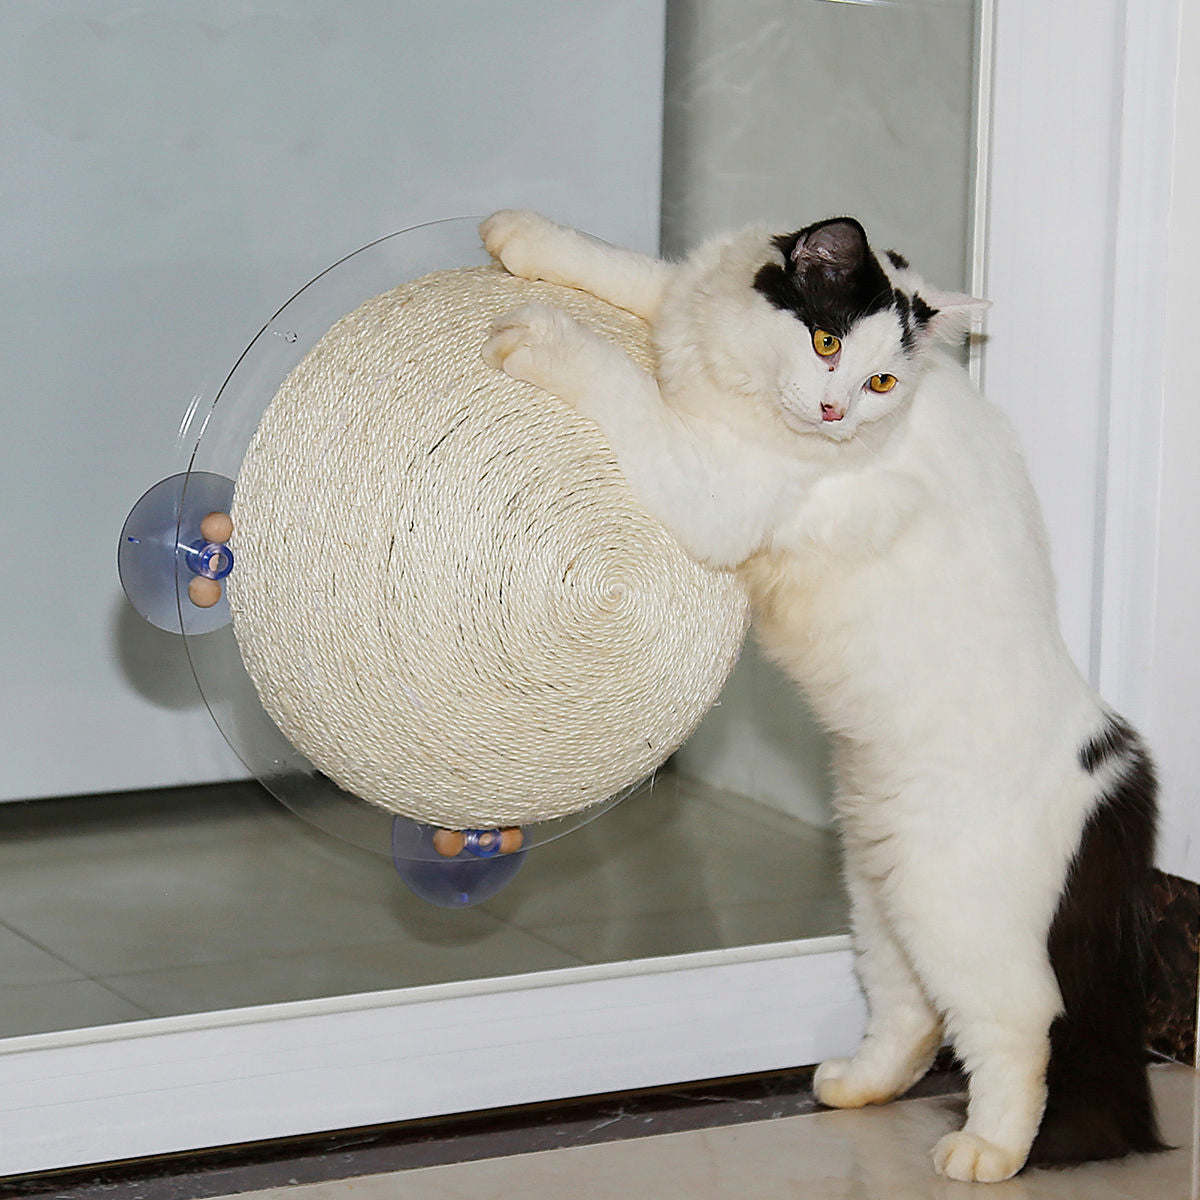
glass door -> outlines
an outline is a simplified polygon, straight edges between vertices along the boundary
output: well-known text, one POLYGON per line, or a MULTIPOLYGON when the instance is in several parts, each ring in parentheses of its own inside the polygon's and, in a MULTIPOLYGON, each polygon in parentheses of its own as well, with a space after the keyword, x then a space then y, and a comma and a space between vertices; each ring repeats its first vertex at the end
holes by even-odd
MULTIPOLYGON (((143 1140, 44 1139, 0 1173, 85 1161, 100 1144, 134 1154, 503 1103, 811 1061, 852 1039, 860 1016, 846 946, 847 914, 830 811, 826 746, 801 700, 748 643, 742 662, 699 732, 638 792, 587 826, 531 853, 518 877, 494 899, 465 911, 433 908, 404 889, 388 860, 298 820, 251 781, 0 804, 0 952, 7 966, 0 996, 0 1118, 19 1139, 40 1125, 28 1102, 51 1077, 93 1081, 57 1104, 81 1128, 104 1092, 86 1090, 109 1071, 123 1096, 150 1094, 150 1080, 125 1076, 133 1059, 193 1064, 161 1069, 158 1079, 209 1088, 206 1114, 184 1132, 146 1106, 143 1140), (304 1097, 274 1095, 266 1078, 309 1069, 326 1082, 304 1097), (452 1027, 462 1044, 439 1051, 435 1070, 420 1042, 452 1027), (273 1107, 222 1100, 273 1095, 273 1107)), ((575 134, 599 126, 595 161, 617 162, 622 140, 637 142, 637 161, 609 206, 603 179, 584 187, 547 159, 529 158, 522 175, 470 190, 442 180, 457 208, 526 204, 648 250, 659 220, 663 253, 678 257, 711 232, 765 220, 784 232, 829 215, 859 216, 876 245, 897 248, 938 285, 968 289, 975 260, 982 5, 981 1, 673 0, 660 4, 599 4, 595 36, 620 40, 632 13, 654 69, 585 99, 575 134)), ((348 72, 366 44, 329 5, 311 3, 301 33, 341 52, 348 72)), ((133 631, 120 617, 124 656, 143 667, 174 652, 152 632, 133 631)), ((414 3, 409 29, 384 20, 386 37, 434 39, 429 7, 414 3)), ((299 132, 273 151, 292 165, 311 150, 299 132)), ((495 82, 494 105, 523 109, 507 75, 495 82)), ((87 29, 64 7, 56 36, 86 39, 87 29)), ((96 136, 83 109, 54 136, 96 136)), ((531 30, 558 6, 518 5, 531 30)), ((254 36, 241 27, 211 35, 226 49, 254 36)), ((150 703, 191 705, 175 691, 150 703)), ((419 151, 420 129, 404 133, 419 151)))

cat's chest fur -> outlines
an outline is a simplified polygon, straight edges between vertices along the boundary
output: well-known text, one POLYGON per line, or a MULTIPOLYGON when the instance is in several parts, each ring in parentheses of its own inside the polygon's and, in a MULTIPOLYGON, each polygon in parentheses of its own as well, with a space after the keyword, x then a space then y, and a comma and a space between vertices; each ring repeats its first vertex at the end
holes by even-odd
POLYGON ((865 755, 951 763, 978 753, 978 730, 1021 721, 1020 712, 1038 722, 1057 705, 1084 705, 1086 691, 1065 657, 1054 618, 1054 591, 1040 514, 1014 438, 1003 416, 980 397, 956 366, 946 362, 932 371, 876 453, 855 458, 847 468, 833 464, 809 479, 772 534, 770 544, 738 568, 752 596, 757 634, 768 654, 801 686, 825 727, 865 755))

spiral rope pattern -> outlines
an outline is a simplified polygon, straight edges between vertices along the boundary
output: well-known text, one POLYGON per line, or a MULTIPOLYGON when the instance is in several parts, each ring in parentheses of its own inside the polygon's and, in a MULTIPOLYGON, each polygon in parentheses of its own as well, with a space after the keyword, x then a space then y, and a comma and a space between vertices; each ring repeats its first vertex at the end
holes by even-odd
POLYGON ((239 473, 233 511, 237 565, 228 585, 234 631, 249 675, 268 714, 292 743, 339 787, 391 811, 448 828, 518 824, 566 815, 608 798, 653 771, 687 738, 714 701, 739 651, 746 621, 746 597, 732 576, 696 565, 634 499, 597 429, 556 399, 490 368, 480 356, 492 317, 530 299, 553 302, 620 345, 644 367, 652 363, 646 328, 637 318, 575 290, 513 278, 495 266, 437 272, 378 296, 337 322, 287 378, 262 417, 239 473))

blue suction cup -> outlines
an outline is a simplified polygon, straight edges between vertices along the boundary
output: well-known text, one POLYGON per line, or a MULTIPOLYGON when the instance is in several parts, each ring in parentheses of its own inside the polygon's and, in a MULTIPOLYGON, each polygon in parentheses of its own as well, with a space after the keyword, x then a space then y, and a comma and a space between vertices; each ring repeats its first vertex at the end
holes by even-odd
POLYGON ((233 502, 234 482, 223 475, 195 471, 169 476, 153 486, 137 501, 126 519, 118 546, 118 572, 124 592, 141 617, 157 627, 172 633, 201 634, 220 628, 231 620, 225 594, 211 607, 200 607, 189 600, 188 585, 194 577, 218 582, 233 569, 233 555, 228 546, 208 542, 200 533, 201 522, 211 512, 228 512, 233 502))
POLYGON ((434 827, 397 816, 392 824, 392 856, 396 871, 405 884, 420 898, 439 907, 462 908, 473 906, 490 899, 512 880, 523 864, 526 852, 499 853, 499 830, 467 831, 464 848, 452 857, 443 856, 435 847, 434 837, 439 831, 434 827))

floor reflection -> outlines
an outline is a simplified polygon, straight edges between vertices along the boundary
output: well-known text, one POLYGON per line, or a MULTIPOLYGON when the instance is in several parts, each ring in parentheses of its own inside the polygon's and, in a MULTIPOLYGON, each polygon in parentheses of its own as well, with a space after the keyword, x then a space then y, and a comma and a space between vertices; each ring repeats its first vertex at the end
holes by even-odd
POLYGON ((38 801, 0 807, 0 1034, 9 1036, 181 1014, 825 935, 844 931, 847 919, 832 835, 763 806, 665 772, 651 785, 588 826, 531 852, 518 878, 494 900, 471 910, 438 910, 408 893, 385 858, 331 837, 295 817, 253 784, 38 801))

